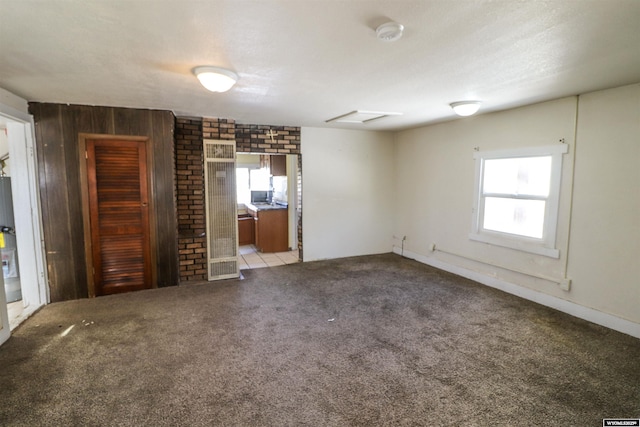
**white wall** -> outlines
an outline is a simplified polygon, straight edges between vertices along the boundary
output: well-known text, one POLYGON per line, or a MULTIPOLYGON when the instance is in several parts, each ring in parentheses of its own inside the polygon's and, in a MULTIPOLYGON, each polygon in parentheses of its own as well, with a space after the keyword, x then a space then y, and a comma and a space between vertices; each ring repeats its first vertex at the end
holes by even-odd
MULTIPOLYGON (((396 138, 396 157, 398 208, 395 217, 395 235, 406 235, 405 249, 418 254, 431 256, 505 279, 516 277, 509 269, 496 272, 495 264, 560 281, 564 276, 568 222, 569 198, 564 198, 560 204, 557 246, 560 251, 560 259, 554 259, 472 241, 468 237, 471 230, 475 165, 473 155, 476 149, 484 151, 512 147, 523 147, 559 144, 562 139, 569 145, 569 154, 563 158, 563 178, 572 177, 571 159, 574 142, 576 98, 568 98, 493 114, 481 115, 399 133, 396 138), (430 250, 432 243, 438 250, 434 253, 430 250)), ((558 296, 563 293, 554 282, 539 284, 539 279, 532 277, 519 278, 525 286, 541 287, 558 296)), ((563 179, 562 194, 570 192, 568 179, 563 179)))
POLYGON ((379 132, 310 128, 301 128, 302 172, 303 252, 305 261, 390 252, 392 245, 394 186, 393 140, 391 133, 379 132))
POLYGON ((568 271, 574 282, 570 298, 580 304, 612 314, 640 324, 640 84, 629 86, 584 95, 580 97, 578 121, 574 197, 568 271))
POLYGON ((256 154, 237 153, 236 158, 236 165, 238 166, 252 168, 260 168, 260 155, 256 154))
MULTIPOLYGON (((395 139, 397 209, 395 215, 394 235, 406 235, 405 254, 420 260, 545 304, 635 335, 640 333, 639 287, 640 276, 639 185, 638 164, 640 160, 639 98, 640 84, 622 88, 548 102, 492 114, 486 114, 397 133, 395 139), (563 138, 570 152, 564 156, 557 243, 560 259, 540 256, 469 240, 474 179, 473 151, 476 146, 483 150, 556 144, 563 138), (561 285, 566 277, 571 280, 570 291, 563 290, 561 285)), ((396 253, 401 244, 396 239, 396 253)))

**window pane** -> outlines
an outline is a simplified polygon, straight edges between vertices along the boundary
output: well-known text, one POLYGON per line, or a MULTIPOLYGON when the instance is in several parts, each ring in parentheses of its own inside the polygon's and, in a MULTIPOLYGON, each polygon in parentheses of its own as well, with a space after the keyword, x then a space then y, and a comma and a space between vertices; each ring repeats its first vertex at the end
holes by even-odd
POLYGON ((544 219, 546 202, 541 200, 529 200, 488 197, 484 199, 484 221, 483 228, 489 230, 535 238, 543 238, 544 219))
POLYGON ((249 173, 249 168, 236 168, 236 175, 237 195, 237 199, 238 203, 250 203, 249 173))
POLYGON ((545 197, 549 196, 552 156, 545 156, 543 157, 532 157, 497 159, 489 159, 484 161, 483 194, 490 193, 528 195, 532 195, 545 197))
POLYGON ((267 169, 251 169, 250 172, 250 187, 252 191, 270 191, 270 175, 267 169))

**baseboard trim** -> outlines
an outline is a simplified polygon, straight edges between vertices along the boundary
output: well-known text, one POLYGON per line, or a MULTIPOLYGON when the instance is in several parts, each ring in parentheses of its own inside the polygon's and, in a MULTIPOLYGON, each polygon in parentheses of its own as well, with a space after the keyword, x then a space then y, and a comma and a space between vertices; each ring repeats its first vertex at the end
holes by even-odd
POLYGON ((37 306, 34 304, 30 304, 29 306, 23 309, 19 316, 18 316, 10 322, 10 331, 12 331, 16 328, 23 322, 34 314, 41 309, 44 305, 37 306))
POLYGON ((587 307, 505 281, 484 275, 484 274, 445 262, 436 258, 422 255, 394 246, 393 252, 400 255, 466 278, 540 304, 591 322, 640 339, 640 324, 636 323, 587 307))

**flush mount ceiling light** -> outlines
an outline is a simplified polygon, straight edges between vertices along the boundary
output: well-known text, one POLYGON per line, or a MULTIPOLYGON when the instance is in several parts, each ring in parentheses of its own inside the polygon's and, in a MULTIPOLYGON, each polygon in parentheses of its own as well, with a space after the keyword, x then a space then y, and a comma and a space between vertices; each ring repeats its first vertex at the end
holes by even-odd
POLYGON ((457 115, 462 116, 470 116, 474 114, 479 110, 481 103, 480 101, 461 101, 459 102, 455 102, 450 104, 451 107, 457 115))
POLYGON ((325 121, 327 123, 331 122, 344 123, 350 123, 361 124, 385 117, 389 116, 393 116, 402 115, 402 113, 392 112, 383 112, 367 111, 358 110, 345 114, 341 115, 325 121))
POLYGON ((236 83, 239 77, 235 72, 223 68, 208 66, 200 66, 193 69, 193 72, 197 77, 202 85, 208 90, 214 92, 226 92, 236 83))
POLYGON ((404 30, 404 26, 395 22, 391 21, 381 25, 377 27, 376 32, 377 38, 383 41, 388 42, 397 40, 401 38, 404 30))

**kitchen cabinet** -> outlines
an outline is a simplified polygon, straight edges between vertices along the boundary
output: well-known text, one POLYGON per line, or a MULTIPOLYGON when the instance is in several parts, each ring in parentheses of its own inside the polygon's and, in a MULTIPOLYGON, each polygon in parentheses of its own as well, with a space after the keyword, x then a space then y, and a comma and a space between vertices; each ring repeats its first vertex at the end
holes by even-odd
POLYGON ((255 231, 254 218, 249 214, 244 215, 238 215, 238 235, 239 245, 249 245, 255 243, 255 238, 254 229, 255 231))
POLYGON ((269 170, 270 175, 275 176, 286 176, 286 155, 282 155, 260 154, 260 168, 269 170))
POLYGON ((270 155, 270 167, 271 175, 276 176, 287 176, 286 169, 286 155, 270 155))
POLYGON ((255 247, 262 252, 283 252, 288 251, 288 209, 283 208, 281 209, 268 209, 248 210, 249 214, 253 216, 254 223, 255 247))

